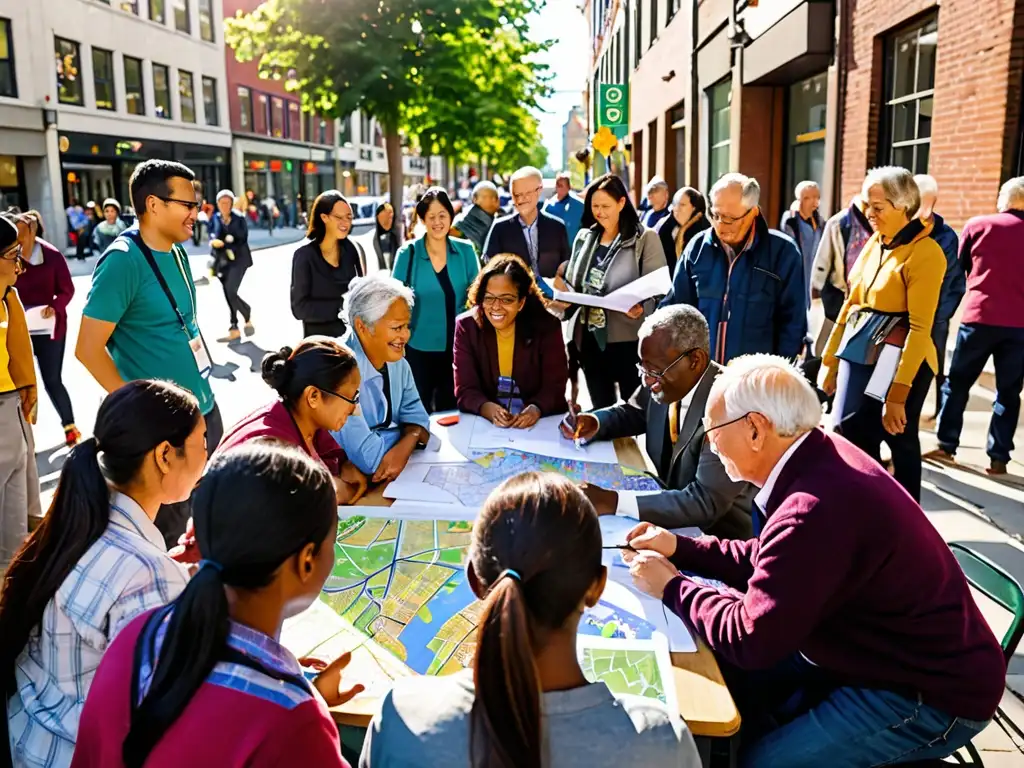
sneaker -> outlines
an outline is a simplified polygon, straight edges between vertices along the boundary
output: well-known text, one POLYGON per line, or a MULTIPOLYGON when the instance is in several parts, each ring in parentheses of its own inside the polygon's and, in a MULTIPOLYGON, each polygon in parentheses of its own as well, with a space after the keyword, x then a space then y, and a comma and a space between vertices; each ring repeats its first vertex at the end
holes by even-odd
POLYGON ((251 337, 255 332, 255 328, 251 321, 247 321, 244 325, 244 335, 247 337, 251 337))
POLYGON ((1008 470, 1007 463, 993 459, 990 462, 990 467, 986 470, 986 474, 993 476, 1003 475, 1007 474, 1008 470))
POLYGON ((66 445, 69 447, 74 447, 81 441, 82 437, 81 433, 73 423, 64 428, 66 445))
POLYGON ((238 328, 231 328, 226 336, 217 339, 217 343, 225 343, 227 344, 232 343, 241 339, 241 334, 238 328))
POLYGON ((946 464, 955 464, 956 462, 954 455, 938 447, 937 449, 927 452, 922 455, 922 460, 928 460, 946 464))

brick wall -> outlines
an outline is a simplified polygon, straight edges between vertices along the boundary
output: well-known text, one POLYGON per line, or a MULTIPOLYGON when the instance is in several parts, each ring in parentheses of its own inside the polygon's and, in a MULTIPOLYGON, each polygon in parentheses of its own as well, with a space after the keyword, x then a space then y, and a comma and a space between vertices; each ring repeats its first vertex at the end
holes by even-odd
POLYGON ((945 0, 940 7, 930 0, 859 0, 852 4, 850 46, 843 52, 847 74, 843 120, 844 131, 841 158, 841 201, 845 201, 859 191, 865 172, 877 162, 879 116, 883 97, 884 36, 930 12, 938 11, 938 36, 932 140, 928 169, 940 186, 938 209, 956 229, 972 216, 993 211, 999 185, 1010 173, 1019 124, 1021 66, 1024 61, 1024 22, 1020 19, 1024 0, 945 0))

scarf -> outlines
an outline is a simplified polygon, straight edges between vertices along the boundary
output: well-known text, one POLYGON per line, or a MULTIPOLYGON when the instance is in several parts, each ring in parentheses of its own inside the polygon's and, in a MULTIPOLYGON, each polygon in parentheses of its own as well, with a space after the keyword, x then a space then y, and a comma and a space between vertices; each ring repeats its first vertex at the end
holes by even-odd
POLYGON ((689 229, 703 218, 703 214, 698 211, 683 225, 680 226, 675 238, 674 244, 677 260, 681 255, 685 245, 685 234, 689 229))

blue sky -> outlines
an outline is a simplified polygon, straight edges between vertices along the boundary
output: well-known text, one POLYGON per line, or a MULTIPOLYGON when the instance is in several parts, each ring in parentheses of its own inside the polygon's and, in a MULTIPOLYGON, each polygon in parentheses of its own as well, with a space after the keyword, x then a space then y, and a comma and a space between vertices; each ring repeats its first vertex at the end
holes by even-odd
POLYGON ((542 103, 543 112, 538 113, 541 135, 549 152, 549 163, 557 170, 561 164, 562 142, 561 130, 571 108, 582 103, 582 93, 586 86, 587 72, 589 66, 588 33, 586 21, 578 6, 582 4, 583 0, 548 0, 546 6, 531 23, 531 36, 537 39, 554 39, 558 42, 542 58, 554 75, 551 85, 556 92, 542 103))

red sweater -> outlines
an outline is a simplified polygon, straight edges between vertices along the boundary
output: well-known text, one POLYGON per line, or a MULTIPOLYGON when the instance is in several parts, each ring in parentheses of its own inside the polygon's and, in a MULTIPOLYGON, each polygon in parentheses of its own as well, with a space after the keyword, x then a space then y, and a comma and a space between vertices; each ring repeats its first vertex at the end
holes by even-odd
POLYGON ((1005 327, 1024 328, 1024 239, 1024 211, 1011 210, 1006 212, 972 218, 966 223, 961 236, 960 259, 962 268, 967 272, 967 291, 962 322, 1005 327))
POLYGON ((916 502, 879 465, 845 439, 816 430, 797 449, 781 471, 765 511, 768 518, 759 538, 745 541, 679 537, 673 563, 681 569, 725 582, 733 591, 703 587, 680 575, 665 587, 664 603, 688 621, 715 653, 741 669, 766 669, 799 652, 837 678, 838 684, 890 690, 910 696, 920 692, 924 702, 954 716, 982 721, 992 717, 1004 689, 1006 668, 1002 650, 971 595, 965 578, 950 550, 916 502))
POLYGON ((17 278, 16 287, 24 307, 51 306, 56 312, 55 339, 64 339, 67 329, 67 307, 74 294, 74 284, 65 258, 55 246, 37 237, 36 242, 41 246, 44 257, 43 263, 39 265, 27 264, 30 254, 23 254, 26 260, 26 271, 17 278))

